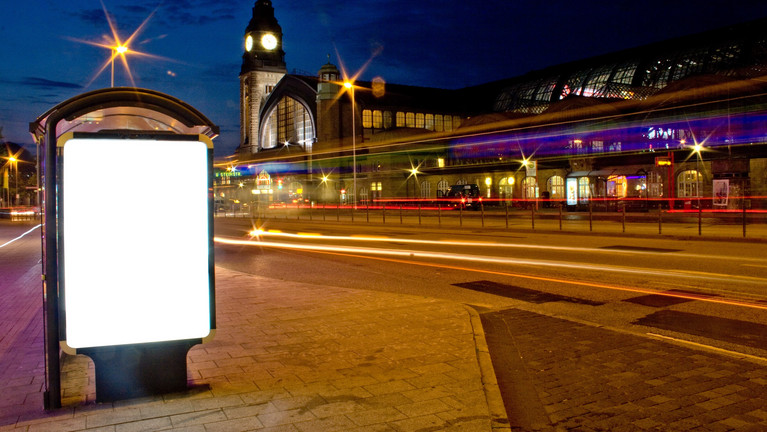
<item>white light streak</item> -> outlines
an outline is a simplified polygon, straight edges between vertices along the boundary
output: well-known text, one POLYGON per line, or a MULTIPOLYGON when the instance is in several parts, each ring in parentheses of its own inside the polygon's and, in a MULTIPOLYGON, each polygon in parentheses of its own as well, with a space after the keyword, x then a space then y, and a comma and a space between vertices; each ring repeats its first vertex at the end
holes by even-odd
POLYGON ((0 248, 2 248, 9 245, 18 240, 31 233, 42 226, 39 224, 34 227, 26 232, 17 237, 13 239, 8 241, 0 246, 0 248))

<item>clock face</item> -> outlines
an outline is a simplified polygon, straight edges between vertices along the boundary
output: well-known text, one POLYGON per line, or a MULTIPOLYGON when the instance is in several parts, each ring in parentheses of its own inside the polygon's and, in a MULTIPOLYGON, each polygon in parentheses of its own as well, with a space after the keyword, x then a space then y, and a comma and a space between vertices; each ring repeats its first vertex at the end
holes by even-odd
POLYGON ((277 41, 276 37, 272 34, 268 33, 263 35, 261 39, 261 44, 265 49, 270 50, 274 49, 277 45, 277 41))
POLYGON ((251 35, 248 35, 246 38, 245 43, 245 47, 247 51, 251 51, 253 46, 253 39, 251 35))

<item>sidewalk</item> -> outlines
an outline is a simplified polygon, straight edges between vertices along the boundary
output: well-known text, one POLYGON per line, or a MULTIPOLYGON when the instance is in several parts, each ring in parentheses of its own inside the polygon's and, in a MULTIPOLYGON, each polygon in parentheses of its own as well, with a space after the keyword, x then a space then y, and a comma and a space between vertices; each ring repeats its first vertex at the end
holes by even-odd
MULTIPOLYGON (((257 430, 272 431, 485 431, 509 429, 487 351, 476 350, 485 343, 477 313, 460 304, 418 297, 283 282, 217 268, 217 335, 211 343, 192 348, 187 361, 191 389, 185 393, 96 405, 92 364, 85 356, 65 357, 62 380, 64 408, 46 414, 42 408, 42 348, 41 325, 3 346, 0 363, 14 366, 0 371, 3 394, 0 398, 0 431, 13 430, 36 431, 133 431, 144 430, 237 431, 257 430), (16 352, 40 354, 19 357, 16 352)), ((38 302, 39 277, 19 281, 27 290, 26 304, 38 302)), ((40 313, 15 319, 14 327, 25 327, 41 321, 40 313)))

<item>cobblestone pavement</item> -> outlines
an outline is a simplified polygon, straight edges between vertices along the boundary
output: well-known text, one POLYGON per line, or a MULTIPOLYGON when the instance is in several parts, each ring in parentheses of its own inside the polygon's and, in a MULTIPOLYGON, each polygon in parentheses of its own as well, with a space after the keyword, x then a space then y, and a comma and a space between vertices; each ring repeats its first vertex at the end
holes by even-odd
MULTIPOLYGON (((521 310, 511 309, 482 316, 491 327, 501 323, 507 335, 494 334, 510 346, 512 368, 496 371, 502 384, 505 380, 502 374, 512 374, 514 388, 503 389, 503 395, 513 395, 508 413, 512 424, 525 430, 630 431, 767 431, 767 362, 741 359, 709 351, 694 349, 650 337, 643 337, 521 310), (514 412, 520 405, 528 410, 523 413, 514 412)), ((497 341, 487 340, 492 351, 497 341)))
MULTIPOLYGON (((3 319, 0 382, 0 430, 47 431, 127 431, 150 430, 218 431, 487 431, 509 429, 486 349, 478 352, 474 326, 482 337, 478 314, 464 305, 419 297, 289 283, 217 268, 217 334, 212 342, 191 348, 188 358, 189 392, 110 403, 96 403, 92 361, 83 356, 65 356, 62 377, 63 409, 43 412, 43 355, 39 265, 35 265, 18 277, 4 280, 1 288, 4 301, 0 307, 3 319)), ((0 259, 13 254, 13 249, 0 250, 0 259)))

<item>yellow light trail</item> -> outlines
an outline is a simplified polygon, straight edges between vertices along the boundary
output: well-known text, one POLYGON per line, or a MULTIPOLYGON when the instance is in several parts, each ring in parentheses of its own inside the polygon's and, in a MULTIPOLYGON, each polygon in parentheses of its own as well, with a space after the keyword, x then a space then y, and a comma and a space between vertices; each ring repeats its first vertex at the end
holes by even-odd
POLYGON ((642 269, 623 268, 612 266, 585 265, 581 263, 567 263, 520 259, 507 259, 443 253, 429 253, 417 251, 409 251, 321 245, 308 245, 234 239, 219 237, 215 237, 213 241, 224 244, 292 249, 324 254, 359 258, 446 269, 542 281, 637 293, 658 295, 753 308, 767 310, 767 306, 738 300, 730 300, 722 298, 712 298, 702 294, 661 292, 656 290, 582 281, 491 270, 390 258, 381 256, 400 256, 412 258, 430 258, 505 264, 519 264, 543 267, 558 267, 629 273, 644 275, 652 274, 660 276, 670 276, 684 278, 723 280, 731 281, 736 276, 728 275, 715 275, 715 277, 706 277, 698 275, 642 269))

